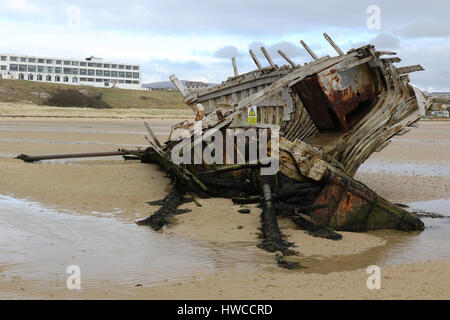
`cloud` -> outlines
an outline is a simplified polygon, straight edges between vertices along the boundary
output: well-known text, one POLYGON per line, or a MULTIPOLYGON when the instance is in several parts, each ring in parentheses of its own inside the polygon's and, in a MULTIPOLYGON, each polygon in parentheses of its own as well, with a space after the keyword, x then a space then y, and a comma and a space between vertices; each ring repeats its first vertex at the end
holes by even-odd
POLYGON ((229 59, 233 57, 240 57, 243 55, 242 54, 237 47, 231 45, 227 45, 217 50, 213 53, 213 56, 222 59, 229 59))
POLYGON ((400 47, 400 39, 394 36, 382 33, 378 35, 377 36, 369 42, 376 46, 376 48, 383 49, 396 49, 400 47))
POLYGON ((420 18, 405 26, 395 29, 396 33, 404 37, 411 38, 419 38, 423 37, 434 38, 441 38, 450 37, 450 22, 447 20, 442 20, 429 17, 420 18))
POLYGON ((27 0, 9 0, 5 2, 5 7, 12 10, 29 12, 33 12, 37 9, 35 5, 33 5, 29 4, 27 0))

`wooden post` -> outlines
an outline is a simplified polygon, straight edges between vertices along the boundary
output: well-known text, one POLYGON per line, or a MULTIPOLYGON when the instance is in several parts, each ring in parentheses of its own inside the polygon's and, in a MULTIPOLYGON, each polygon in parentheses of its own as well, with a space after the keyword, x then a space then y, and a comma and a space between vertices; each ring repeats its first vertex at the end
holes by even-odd
POLYGON ((331 38, 332 37, 329 37, 327 33, 323 33, 323 34, 325 38, 336 51, 341 57, 342 55, 343 57, 344 53, 331 38))
POLYGON ((162 146, 158 139, 151 128, 150 127, 147 122, 144 122, 146 128, 149 133, 159 148, 162 148, 162 146))
POLYGON ((261 50, 269 63, 272 68, 276 68, 276 66, 268 53, 264 47, 261 47, 261 50))
POLYGON ((307 52, 311 55, 314 60, 318 60, 319 59, 317 55, 311 50, 303 40, 300 40, 300 42, 307 52))
POLYGON ((188 93, 185 87, 179 79, 173 74, 169 77, 169 78, 175 86, 180 92, 183 96, 184 97, 186 97, 188 93))
POLYGON ((257 66, 259 70, 262 70, 262 67, 259 61, 253 51, 250 48, 249 52, 254 61, 257 66))
POLYGON ((283 51, 279 49, 278 52, 292 67, 293 68, 297 68, 298 65, 293 62, 283 51))
POLYGON ((234 71, 234 73, 235 77, 239 76, 239 75, 236 63, 236 58, 234 57, 232 57, 232 63, 234 71))

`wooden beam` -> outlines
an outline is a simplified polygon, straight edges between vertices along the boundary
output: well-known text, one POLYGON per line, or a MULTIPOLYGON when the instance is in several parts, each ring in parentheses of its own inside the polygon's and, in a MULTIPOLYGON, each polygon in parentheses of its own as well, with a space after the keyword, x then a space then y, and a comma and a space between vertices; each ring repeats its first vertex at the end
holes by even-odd
POLYGON ((151 128, 150 127, 147 122, 144 122, 144 124, 147 130, 159 148, 162 148, 162 146, 158 139, 151 128))
POLYGON ((169 78, 171 81, 180 92, 183 96, 184 97, 186 97, 188 93, 185 87, 179 79, 173 74, 169 76, 169 78))
POLYGON ((276 66, 268 53, 264 47, 262 45, 261 50, 269 63, 272 68, 276 68, 276 66))
POLYGON ((425 69, 420 65, 413 65, 411 66, 401 67, 397 68, 398 75, 399 74, 405 74, 414 72, 418 71, 422 71, 425 69))
POLYGON ((253 60, 257 66, 259 70, 262 70, 262 67, 259 61, 253 51, 250 48, 249 52, 251 56, 253 59, 253 60))
POLYGON ((325 38, 336 51, 341 57, 342 55, 343 57, 344 53, 331 38, 332 37, 329 37, 327 33, 323 33, 323 34, 325 38))
POLYGON ((314 60, 318 60, 319 59, 317 55, 311 50, 303 40, 300 40, 300 42, 307 52, 311 55, 314 60))
POLYGON ((232 64, 234 71, 234 73, 235 77, 239 76, 239 75, 236 63, 236 58, 234 57, 232 57, 232 64))
POLYGON ((296 68, 299 66, 293 62, 283 51, 279 49, 278 52, 292 67, 292 68, 296 68))

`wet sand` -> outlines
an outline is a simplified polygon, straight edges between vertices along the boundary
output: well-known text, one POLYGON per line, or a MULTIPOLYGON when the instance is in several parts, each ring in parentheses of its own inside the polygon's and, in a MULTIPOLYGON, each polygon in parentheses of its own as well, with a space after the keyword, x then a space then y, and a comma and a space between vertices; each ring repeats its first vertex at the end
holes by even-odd
MULTIPOLYGON (((286 220, 279 221, 283 232, 302 254, 298 259, 304 268, 296 271, 283 270, 274 264, 274 255, 256 249, 260 210, 253 207, 250 215, 240 214, 229 199, 201 199, 202 208, 190 203, 183 206, 194 211, 176 217, 176 223, 160 233, 134 225, 134 221, 148 216, 156 209, 145 202, 163 198, 171 186, 168 179, 156 166, 115 158, 91 160, 60 160, 29 164, 10 158, 20 153, 37 154, 111 151, 121 147, 132 148, 145 145, 143 120, 43 119, 0 119, 0 212, 7 223, 2 227, 10 232, 0 236, 0 298, 67 298, 100 299, 104 298, 161 299, 242 299, 298 299, 435 298, 450 298, 450 251, 438 248, 450 242, 445 233, 448 223, 425 221, 431 227, 422 233, 402 233, 395 231, 380 231, 364 233, 343 233, 344 239, 336 242, 309 236, 286 220), (68 290, 65 284, 67 276, 65 270, 70 263, 82 266, 82 291, 68 290), (380 265, 382 274, 382 290, 368 290, 366 267, 373 264, 380 265)), ((395 138, 388 148, 372 156, 356 177, 390 200, 404 203, 449 198, 450 176, 445 170, 450 166, 450 122, 424 122, 403 137, 395 138), (406 173, 396 169, 397 163, 410 165, 406 173)), ((174 121, 155 119, 150 121, 158 136, 165 137, 174 121)))

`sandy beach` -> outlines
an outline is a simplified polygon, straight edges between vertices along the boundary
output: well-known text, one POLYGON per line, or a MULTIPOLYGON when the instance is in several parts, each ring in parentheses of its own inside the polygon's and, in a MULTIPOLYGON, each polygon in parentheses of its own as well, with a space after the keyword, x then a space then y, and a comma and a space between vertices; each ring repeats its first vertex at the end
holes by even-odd
MULTIPOLYGON (((273 255, 257 248, 260 209, 250 205, 252 214, 238 214, 239 207, 227 199, 200 199, 202 208, 190 203, 181 206, 193 211, 176 217, 175 223, 159 234, 144 226, 136 226, 134 221, 149 216, 157 207, 149 206, 146 202, 163 198, 170 188, 170 180, 155 165, 123 160, 119 157, 90 160, 57 160, 30 164, 12 158, 19 154, 49 154, 106 151, 127 148, 146 147, 145 132, 142 118, 104 119, 67 118, 31 118, 9 117, 0 118, 0 192, 1 212, 11 233, 0 237, 0 298, 89 299, 394 299, 450 299, 450 236, 442 234, 449 222, 425 220, 426 230, 420 234, 384 230, 361 233, 342 232, 343 240, 337 241, 315 238, 298 229, 288 220, 279 220, 282 232, 294 243, 301 255, 293 259, 300 262, 302 268, 298 270, 285 270, 276 266, 273 255), (81 265, 83 279, 82 290, 67 290, 66 285, 66 267, 72 264, 81 265), (366 285, 367 276, 366 267, 377 264, 381 269, 381 290, 369 290, 366 285), (448 242, 437 241, 435 234, 448 242)), ((450 122, 423 121, 406 135, 394 138, 390 146, 370 158, 355 176, 388 200, 405 204, 448 199, 450 188, 450 122)), ((177 120, 152 117, 149 121, 158 136, 163 139, 177 120)))

